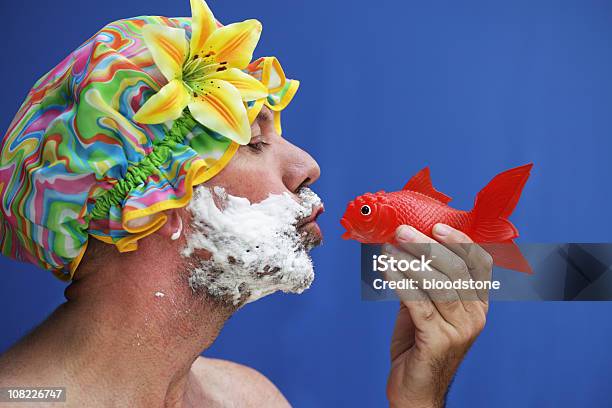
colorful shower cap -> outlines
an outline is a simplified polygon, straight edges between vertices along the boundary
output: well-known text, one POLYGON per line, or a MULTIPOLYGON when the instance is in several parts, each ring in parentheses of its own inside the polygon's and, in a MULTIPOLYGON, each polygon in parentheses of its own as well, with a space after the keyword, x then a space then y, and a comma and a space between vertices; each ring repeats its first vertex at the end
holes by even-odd
POLYGON ((276 57, 266 57, 250 62, 261 32, 261 24, 255 19, 223 26, 217 22, 203 0, 191 0, 192 18, 140 17, 122 20, 109 24, 83 44, 35 84, 13 120, 0 145, 0 249, 4 255, 51 270, 64 281, 71 279, 86 249, 89 236, 114 245, 122 252, 136 250, 138 240, 153 233, 166 222, 164 210, 183 207, 191 200, 193 187, 212 178, 228 163, 240 145, 249 143, 251 125, 264 104, 274 112, 276 128, 280 135, 280 113, 295 95, 299 82, 286 78, 276 57))

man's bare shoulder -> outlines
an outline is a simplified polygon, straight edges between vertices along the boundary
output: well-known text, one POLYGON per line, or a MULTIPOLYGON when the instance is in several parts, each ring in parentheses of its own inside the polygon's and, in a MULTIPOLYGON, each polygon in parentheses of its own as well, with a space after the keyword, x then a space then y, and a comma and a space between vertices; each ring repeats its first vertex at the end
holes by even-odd
POLYGON ((239 364, 224 360, 200 357, 192 364, 191 373, 199 390, 193 390, 190 394, 195 395, 194 399, 205 400, 208 406, 235 406, 258 407, 264 406, 269 407, 290 407, 288 402, 277 387, 266 377, 252 368, 239 364))

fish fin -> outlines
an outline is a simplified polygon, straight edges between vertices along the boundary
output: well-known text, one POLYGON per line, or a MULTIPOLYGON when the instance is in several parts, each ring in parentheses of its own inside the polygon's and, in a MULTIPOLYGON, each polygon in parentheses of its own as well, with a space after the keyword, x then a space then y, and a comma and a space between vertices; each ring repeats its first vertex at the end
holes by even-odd
POLYGON ((507 269, 529 274, 533 274, 533 270, 521 252, 519 247, 511 240, 498 243, 492 243, 480 244, 491 256, 495 265, 507 269))
POLYGON ((433 186, 431 181, 429 167, 426 167, 421 170, 409 180, 402 190, 409 190, 413 191, 418 192, 443 203, 448 204, 452 199, 452 198, 436 190, 433 186))
POLYGON ((474 220, 472 230, 470 235, 475 242, 502 242, 518 237, 518 232, 514 225, 507 219, 512 213, 518 202, 533 165, 532 163, 508 170, 497 175, 480 191, 476 197, 473 212, 474 220))

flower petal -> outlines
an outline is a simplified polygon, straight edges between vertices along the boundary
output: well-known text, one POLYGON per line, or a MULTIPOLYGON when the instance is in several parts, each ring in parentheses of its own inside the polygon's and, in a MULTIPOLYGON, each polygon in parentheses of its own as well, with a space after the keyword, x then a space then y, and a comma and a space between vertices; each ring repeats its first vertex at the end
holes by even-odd
POLYGON ((133 119, 137 122, 145 124, 155 124, 162 123, 169 120, 174 120, 181 116, 182 112, 189 102, 191 97, 181 80, 172 80, 157 93, 147 100, 145 104, 138 110, 133 119))
POLYGON ((190 0, 192 13, 192 34, 190 44, 190 57, 191 57, 197 54, 203 49, 206 42, 209 37, 217 28, 217 24, 212 12, 204 0, 190 0))
POLYGON ((220 67, 218 71, 212 74, 206 76, 206 79, 219 79, 230 83, 239 91, 243 101, 251 101, 267 97, 268 95, 268 90, 262 83, 250 75, 236 68, 224 69, 224 67, 220 67))
POLYGON ((240 69, 244 69, 248 65, 252 58, 253 52, 259 40, 262 30, 262 26, 260 22, 252 19, 243 22, 226 25, 215 30, 206 42, 204 47, 200 53, 200 57, 212 57, 217 62, 223 62, 240 69))
POLYGON ((212 79, 202 84, 202 91, 188 105, 190 111, 193 116, 198 122, 212 130, 242 145, 246 144, 250 141, 251 135, 246 109, 242 100, 239 92, 234 86, 227 82, 216 79, 212 79))
POLYGON ((145 42, 157 66, 168 81, 182 78, 182 66, 187 56, 187 42, 184 29, 176 28, 153 24, 147 24, 142 29, 142 34, 145 42))

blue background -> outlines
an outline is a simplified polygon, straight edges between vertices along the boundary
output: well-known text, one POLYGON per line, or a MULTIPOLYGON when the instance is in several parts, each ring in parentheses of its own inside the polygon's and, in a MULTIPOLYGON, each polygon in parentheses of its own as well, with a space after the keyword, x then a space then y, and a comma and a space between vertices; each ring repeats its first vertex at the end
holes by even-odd
MULTIPOLYGON (((524 242, 612 241, 612 223, 609 217, 612 134, 612 5, 602 1, 384 1, 230 1, 211 0, 211 6, 220 21, 229 22, 256 17, 265 25, 257 55, 277 55, 288 73, 302 81, 302 89, 284 117, 285 136, 312 153, 324 170, 316 190, 326 199, 327 211, 321 221, 327 242, 313 253, 318 277, 310 291, 301 296, 277 294, 250 305, 231 319, 208 355, 230 359, 255 367, 274 381, 295 406, 384 406, 389 340, 398 304, 360 302, 359 244, 340 240, 339 219, 349 199, 368 190, 398 189, 419 169, 430 164, 435 186, 455 198, 454 206, 469 209, 476 193, 497 172, 532 160, 536 165, 513 218, 524 242)), ((606 303, 494 303, 491 308, 488 324, 460 369, 449 396, 449 406, 508 407, 610 406, 609 375, 612 364, 610 304, 606 303)), ((189 15, 188 1, 141 0, 92 2, 57 0, 50 2, 1 2, 3 49, 0 127, 5 130, 32 83, 108 21, 142 14, 189 15)), ((3 279, 0 288, 0 350, 4 350, 63 301, 62 285, 47 273, 0 258, 3 279)))

